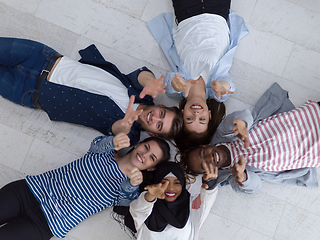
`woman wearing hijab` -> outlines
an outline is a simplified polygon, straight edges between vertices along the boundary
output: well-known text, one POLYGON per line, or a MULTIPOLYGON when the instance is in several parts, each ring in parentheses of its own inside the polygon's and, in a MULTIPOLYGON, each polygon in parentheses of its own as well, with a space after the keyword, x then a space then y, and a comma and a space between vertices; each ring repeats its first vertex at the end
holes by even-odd
POLYGON ((157 168, 155 174, 155 180, 156 184, 145 187, 146 191, 141 194, 138 199, 134 200, 130 205, 130 212, 133 218, 137 232, 137 239, 140 240, 144 239, 149 240, 165 239, 186 240, 194 240, 198 239, 199 233, 199 229, 207 216, 215 200, 217 193, 217 188, 212 187, 214 180, 217 176, 217 169, 211 165, 204 165, 205 173, 203 176, 203 182, 201 192, 198 196, 190 196, 190 194, 186 189, 186 182, 182 168, 177 163, 171 162, 166 162, 157 168))

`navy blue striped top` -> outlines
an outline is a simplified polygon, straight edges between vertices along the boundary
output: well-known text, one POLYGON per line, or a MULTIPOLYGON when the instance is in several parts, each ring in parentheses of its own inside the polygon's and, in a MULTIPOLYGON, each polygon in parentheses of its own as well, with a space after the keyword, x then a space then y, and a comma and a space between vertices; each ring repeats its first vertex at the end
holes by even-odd
POLYGON ((120 170, 118 165, 114 157, 113 137, 100 136, 94 139, 88 152, 81 158, 64 166, 54 170, 49 171, 39 175, 26 177, 27 184, 39 202, 48 222, 50 229, 55 236, 62 238, 76 225, 91 215, 101 211, 108 207, 118 205, 127 205, 129 202, 138 197, 138 186, 134 187, 130 185, 129 180, 120 170))

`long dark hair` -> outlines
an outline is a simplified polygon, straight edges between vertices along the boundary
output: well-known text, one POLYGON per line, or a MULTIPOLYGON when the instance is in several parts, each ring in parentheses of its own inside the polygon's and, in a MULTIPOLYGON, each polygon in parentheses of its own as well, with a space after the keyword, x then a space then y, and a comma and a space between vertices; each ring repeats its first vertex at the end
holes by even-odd
MULTIPOLYGON (((211 118, 208 123, 208 128, 205 132, 201 133, 192 132, 188 131, 184 126, 179 134, 174 139, 177 148, 182 152, 193 146, 209 144, 218 126, 224 118, 226 109, 224 103, 218 102, 213 99, 207 99, 206 102, 209 110, 211 110, 211 118)), ((179 104, 179 108, 180 110, 184 108, 187 101, 186 99, 182 99, 179 104)))

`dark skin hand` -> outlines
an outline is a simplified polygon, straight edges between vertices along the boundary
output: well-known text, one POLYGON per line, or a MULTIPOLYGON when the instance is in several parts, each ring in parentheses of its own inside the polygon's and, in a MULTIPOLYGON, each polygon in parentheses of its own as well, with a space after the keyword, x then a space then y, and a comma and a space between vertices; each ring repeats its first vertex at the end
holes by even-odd
POLYGON ((234 121, 233 119, 233 124, 234 124, 232 129, 236 136, 241 139, 244 143, 245 148, 248 148, 249 146, 249 134, 247 129, 246 122, 240 119, 235 119, 234 121))
MULTIPOLYGON (((204 181, 208 181, 214 179, 216 179, 218 176, 218 167, 213 165, 212 163, 208 164, 205 162, 204 164, 203 162, 203 167, 205 171, 205 173, 204 173, 202 178, 204 181)), ((202 183, 202 188, 207 189, 208 189, 208 185, 206 183, 202 183)))
POLYGON ((246 167, 244 155, 243 157, 242 155, 238 163, 235 164, 232 169, 232 175, 237 183, 242 187, 244 187, 245 186, 241 183, 247 180, 247 174, 245 172, 245 167, 246 167))

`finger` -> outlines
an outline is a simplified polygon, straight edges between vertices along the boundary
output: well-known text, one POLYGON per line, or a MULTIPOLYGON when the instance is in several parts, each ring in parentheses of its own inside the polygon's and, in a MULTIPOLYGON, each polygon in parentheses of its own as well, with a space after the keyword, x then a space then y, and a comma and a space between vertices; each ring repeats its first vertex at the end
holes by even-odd
POLYGON ((216 165, 214 168, 213 174, 214 174, 217 179, 218 176, 218 167, 216 165))
POLYGON ((135 175, 133 174, 138 173, 141 171, 136 167, 135 167, 131 170, 130 174, 131 172, 131 175, 135 175))
POLYGON ((131 95, 129 101, 129 105, 127 106, 132 108, 133 105, 135 100, 135 96, 133 95, 131 95))
POLYGON ((211 164, 209 164, 209 170, 210 174, 213 174, 214 172, 214 166, 211 162, 211 164))
POLYGON ((152 184, 154 185, 149 185, 145 187, 144 186, 144 190, 149 190, 155 187, 157 187, 158 184, 152 184))
POLYGON ((209 175, 210 173, 210 171, 207 163, 205 162, 203 163, 203 167, 204 169, 206 174, 209 175))
POLYGON ((238 180, 235 181, 242 187, 244 187, 244 184, 238 180))
MULTIPOLYGON (((162 74, 159 80, 160 80, 160 83, 162 83, 164 79, 165 75, 166 74, 162 74)), ((166 83, 165 82, 165 84, 166 84, 166 83)))
POLYGON ((245 137, 244 142, 244 144, 245 148, 249 148, 249 141, 248 137, 245 137))
POLYGON ((245 160, 244 156, 241 156, 239 162, 238 163, 242 166, 244 166, 246 161, 245 160))
POLYGON ((118 143, 126 143, 126 142, 129 142, 130 140, 129 137, 125 133, 120 133, 117 135, 118 136, 117 141, 118 143), (121 134, 119 137, 118 135, 121 134))
POLYGON ((117 144, 114 149, 115 150, 117 151, 123 148, 129 147, 130 145, 130 143, 126 143, 124 144, 117 144))
POLYGON ((207 189, 208 189, 208 185, 206 183, 202 183, 202 188, 207 189))
POLYGON ((169 183, 169 181, 165 181, 165 182, 166 183, 162 184, 161 189, 166 189, 168 187, 169 183))
POLYGON ((146 96, 146 90, 144 87, 143 89, 139 95, 139 98, 142 99, 146 96))

